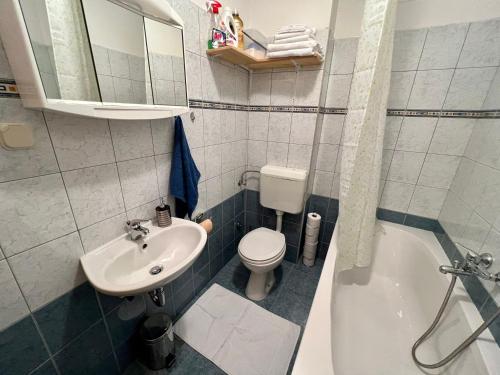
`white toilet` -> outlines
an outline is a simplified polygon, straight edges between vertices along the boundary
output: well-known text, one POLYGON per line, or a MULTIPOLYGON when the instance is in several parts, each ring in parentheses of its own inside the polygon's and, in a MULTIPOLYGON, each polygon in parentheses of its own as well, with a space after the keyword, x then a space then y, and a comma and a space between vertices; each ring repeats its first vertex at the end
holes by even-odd
POLYGON ((288 168, 265 165, 260 172, 260 205, 276 210, 277 220, 277 227, 275 231, 263 227, 253 230, 245 235, 238 244, 238 251, 241 261, 251 272, 250 278, 246 288, 246 295, 250 300, 259 301, 266 297, 275 283, 274 269, 279 266, 285 255, 286 248, 285 237, 281 232, 283 212, 295 214, 303 211, 307 177, 307 171, 299 169, 288 168))

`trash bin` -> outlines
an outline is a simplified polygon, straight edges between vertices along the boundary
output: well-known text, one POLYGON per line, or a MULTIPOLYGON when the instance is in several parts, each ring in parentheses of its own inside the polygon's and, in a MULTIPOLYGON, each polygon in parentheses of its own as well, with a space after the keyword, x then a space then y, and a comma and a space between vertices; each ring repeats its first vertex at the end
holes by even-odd
POLYGON ((152 370, 158 370, 169 367, 175 362, 175 353, 173 329, 172 319, 166 314, 160 313, 151 316, 144 321, 139 330, 140 344, 139 358, 142 363, 152 370))

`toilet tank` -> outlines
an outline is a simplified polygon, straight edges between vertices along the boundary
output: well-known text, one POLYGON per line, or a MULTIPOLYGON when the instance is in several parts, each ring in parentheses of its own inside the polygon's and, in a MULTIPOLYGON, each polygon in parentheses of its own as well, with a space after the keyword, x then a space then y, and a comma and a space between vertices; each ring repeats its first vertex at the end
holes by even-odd
POLYGON ((289 168, 267 165, 261 168, 260 174, 260 204, 265 207, 290 213, 299 213, 303 211, 307 180, 307 171, 301 169, 289 168))

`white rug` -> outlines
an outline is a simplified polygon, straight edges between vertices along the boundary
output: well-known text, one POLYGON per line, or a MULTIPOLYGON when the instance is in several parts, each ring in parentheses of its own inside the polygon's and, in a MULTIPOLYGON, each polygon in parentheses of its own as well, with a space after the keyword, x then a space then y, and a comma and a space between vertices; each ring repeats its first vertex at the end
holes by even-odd
POLYGON ((291 359, 300 333, 300 327, 264 309, 252 302, 224 288, 217 284, 213 284, 178 321, 174 326, 175 333, 189 345, 230 375, 277 375, 286 374, 291 359))

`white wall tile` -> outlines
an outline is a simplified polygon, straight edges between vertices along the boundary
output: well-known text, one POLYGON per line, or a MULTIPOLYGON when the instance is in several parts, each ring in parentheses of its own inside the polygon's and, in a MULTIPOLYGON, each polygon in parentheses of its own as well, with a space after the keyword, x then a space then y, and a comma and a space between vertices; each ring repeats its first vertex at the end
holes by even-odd
POLYGON ((201 58, 197 54, 187 51, 185 56, 186 60, 186 76, 188 87, 189 97, 193 99, 202 99, 202 87, 201 58))
POLYGON ((416 70, 422 51, 427 31, 427 29, 418 29, 416 30, 412 30, 396 31, 394 37, 392 68, 393 71, 401 71, 416 70))
POLYGON ((329 80, 328 87, 328 91, 326 99, 326 106, 329 107, 345 108, 347 106, 351 84, 352 74, 348 74, 344 75, 330 75, 329 80))
POLYGON ((429 218, 436 219, 438 218, 440 211, 447 194, 447 190, 421 186, 416 186, 408 209, 408 213, 429 218))
POLYGON ((207 209, 211 208, 222 202, 222 186, 221 175, 213 178, 206 181, 207 195, 207 209))
POLYGON ((234 66, 227 66, 221 63, 220 68, 220 72, 215 77, 216 84, 219 91, 220 99, 222 102, 233 103, 235 102, 235 82, 236 78, 235 73, 234 66))
POLYGON ((271 93, 271 98, 270 105, 282 105, 289 106, 293 104, 294 95, 293 94, 295 91, 295 86, 297 74, 294 72, 272 72, 271 93))
POLYGON ((336 144, 340 144, 341 140, 343 126, 345 118, 345 115, 325 114, 323 119, 320 142, 323 143, 336 144))
MULTIPOLYGON (((381 179, 385 180, 387 177, 388 173, 392 160, 394 152, 395 151, 391 150, 384 149, 383 152, 382 156, 381 175, 381 179)), ((339 164, 339 162, 336 163, 339 164)))
POLYGON ((113 145, 117 161, 129 160, 152 155, 154 154, 153 147, 150 122, 148 121, 114 120, 110 120, 110 128, 113 145))
POLYGON ((126 224, 127 218, 126 213, 123 213, 113 217, 102 221, 80 230, 80 235, 83 245, 84 251, 87 253, 127 232, 126 224))
MULTIPOLYGON (((476 199, 471 202, 475 203, 473 207, 478 214, 490 223, 496 226, 500 225, 500 171, 478 163, 476 162, 472 176, 470 174, 467 180, 468 184, 475 185, 471 193, 476 193, 476 199)), ((464 194, 465 195, 469 194, 469 189, 465 189, 464 194)))
MULTIPOLYGON (((109 61, 111 69, 111 75, 114 77, 130 79, 129 63, 128 59, 127 54, 117 50, 109 49, 108 51, 109 61)), ((156 69, 157 72, 160 69, 156 69)))
POLYGON ((308 145, 290 144, 289 147, 287 167, 292 168, 297 168, 302 169, 309 170, 312 150, 312 146, 308 145))
POLYGON ((416 72, 414 71, 409 71, 405 72, 392 72, 391 75, 390 92, 389 90, 388 105, 387 103, 388 108, 399 109, 405 109, 407 105, 413 84, 416 72))
POLYGON ((292 122, 290 136, 290 143, 301 144, 307 144, 312 145, 313 141, 316 124, 317 114, 313 113, 293 113, 292 118, 292 122))
POLYGON ((276 166, 286 167, 287 164, 289 143, 267 142, 267 164, 271 165, 276 166))
POLYGON ((154 200, 138 206, 126 211, 127 216, 128 220, 138 219, 151 220, 156 219, 156 212, 155 208, 160 204, 160 200, 158 198, 154 200))
POLYGON ((386 181, 384 187, 379 207, 395 211, 406 212, 408 208, 415 186, 411 184, 408 184, 390 181, 386 181))
POLYGON ((167 119, 153 120, 151 122, 152 137, 153 139, 154 153, 157 154, 169 153, 173 152, 173 143, 175 130, 173 121, 172 117, 167 119))
POLYGON ((495 66, 500 65, 500 17, 492 20, 476 22, 471 23, 467 35, 458 63, 458 67, 472 67, 495 66))
POLYGON ((223 110, 221 113, 221 142, 230 142, 235 141, 235 111, 223 110))
POLYGON ((236 150, 235 143, 225 143, 221 145, 221 157, 222 161, 221 168, 222 173, 225 173, 236 168, 236 150))
POLYGON ((222 174, 221 178, 222 184, 222 199, 223 201, 229 198, 235 194, 236 192, 236 181, 235 172, 236 171, 232 170, 222 174))
POLYGON ((17 179, 30 177, 57 172, 59 170, 55 156, 41 112, 24 109, 20 99, 0 98, 0 116, 1 122, 8 123, 24 123, 32 127, 34 139, 34 146, 28 149, 7 150, 0 146, 0 182, 17 179))
POLYGON ((454 242, 463 242, 463 235, 466 229, 466 225, 472 213, 472 209, 464 202, 457 197, 453 192, 449 191, 447 195, 439 216, 439 221, 448 235, 452 238, 454 242))
POLYGON ((444 109, 453 109, 480 110, 487 95, 497 69, 496 67, 490 67, 488 68, 476 68, 456 69, 444 105, 444 109))
POLYGON ((340 173, 336 173, 334 174, 332 190, 330 196, 330 198, 339 199, 340 185, 340 173))
POLYGON ((99 166, 80 169, 63 173, 63 177, 73 212, 78 228, 82 228, 113 216, 125 211, 116 164, 109 164, 107 165, 99 166))
POLYGON ((294 104, 298 106, 318 106, 321 92, 321 85, 324 72, 323 70, 302 70, 297 73, 297 79, 296 83, 295 92, 294 104))
POLYGON ((235 139, 238 140, 243 140, 248 138, 248 123, 249 113, 246 111, 236 111, 235 122, 235 139))
POLYGON ((336 39, 334 43, 333 57, 332 58, 330 73, 333 74, 349 74, 353 73, 357 50, 359 38, 346 38, 344 39, 336 39))
POLYGON ((495 76, 491 84, 486 98, 483 104, 482 109, 496 109, 500 107, 500 67, 498 67, 495 76))
POLYGON ((445 99, 451 80, 454 71, 450 69, 448 70, 438 70, 418 71, 416 75, 409 101, 408 108, 415 109, 441 109, 445 99))
POLYGON ((326 197, 330 197, 331 192, 333 183, 334 174, 330 172, 326 172, 317 170, 315 172, 313 190, 313 194, 322 196, 326 197))
POLYGON ((498 147, 498 141, 500 138, 500 119, 478 119, 475 123, 473 131, 467 147, 465 155, 472 159, 500 170, 500 147, 498 147))
POLYGON ((271 73, 253 73, 251 76, 251 81, 249 95, 249 101, 250 105, 270 105, 271 81, 271 73))
POLYGON ((84 254, 78 233, 75 232, 12 257, 9 260, 10 265, 31 310, 35 310, 39 308, 64 294, 85 281, 85 277, 83 271, 80 266, 80 257, 84 254))
POLYGON ((158 186, 156 171, 155 161, 154 157, 146 157, 148 158, 137 159, 118 163, 118 170, 126 209, 129 210, 147 202, 149 202, 159 197, 158 186))
POLYGON ((205 110, 204 108, 203 113, 204 140, 205 145, 211 145, 220 144, 221 140, 221 126, 220 128, 221 115, 219 110, 210 110, 212 109, 205 110))
POLYGON ((29 314, 29 310, 9 267, 6 260, 2 260, 0 263, 0 298, 2 301, 2 309, 0 309, 0 331, 4 330, 4 329, 23 318, 29 314))
POLYGON ((260 140, 264 141, 267 140, 269 123, 269 112, 249 112, 248 129, 248 133, 249 139, 256 140, 260 140))
MULTIPOLYGON (((160 196, 169 196, 169 188, 170 176, 171 168, 172 154, 163 154, 161 155, 155 155, 155 161, 158 181, 158 185, 159 191, 160 196)), ((191 150, 192 155, 194 160, 197 160, 194 156, 194 150, 191 150)), ((196 150, 200 150, 203 155, 202 149, 203 148, 195 149, 196 150)), ((200 170, 199 162, 197 163, 198 170, 200 170)), ((204 169, 204 163, 202 165, 202 172, 204 169)), ((204 162, 204 158, 201 160, 204 162)))
POLYGON ((491 225, 476 213, 473 212, 466 225, 461 244, 465 247, 474 251, 478 252, 482 246, 490 230, 491 225))
MULTIPOLYGON (((200 173, 200 181, 205 181, 207 177, 206 176, 205 150, 204 146, 196 149, 191 148, 191 154, 196 165, 200 173)), ((160 184, 160 172, 158 172, 159 186, 160 184)), ((160 187, 160 195, 162 195, 163 197, 162 191, 160 187)), ((158 170, 158 166, 157 164, 157 168, 158 170)))
POLYGON ((242 167, 246 166, 247 162, 247 142, 249 141, 244 140, 243 141, 239 141, 235 142, 232 143, 233 151, 233 155, 235 159, 235 163, 234 163, 236 167, 242 167))
POLYGON ((430 145, 429 152, 437 154, 455 155, 459 156, 464 154, 468 141, 472 133, 474 125, 474 120, 470 119, 456 118, 458 119, 450 118, 440 118, 438 122, 430 145))
POLYGON ((266 163, 267 145, 267 141, 262 141, 248 140, 248 164, 252 166, 259 167, 259 168, 265 165, 266 163))
POLYGON ((201 68, 202 90, 203 100, 212 101, 220 101, 220 98, 217 86, 216 87, 215 78, 218 73, 219 64, 212 60, 206 59, 202 54, 201 61, 201 68))
POLYGON ((396 150, 420 152, 425 152, 428 150, 435 127, 437 122, 437 118, 413 117, 405 117, 403 121, 396 145, 396 150))
POLYGON ((458 61, 459 55, 467 33, 468 24, 462 23, 435 27, 431 27, 428 32, 418 69, 421 70, 440 69, 455 68, 458 61))
POLYGON ((443 155, 431 154, 427 154, 418 182, 418 185, 445 189, 449 188, 455 175, 457 169, 460 162, 460 157, 456 156, 443 155))
POLYGON ((221 145, 213 145, 205 147, 205 161, 206 175, 206 179, 210 179, 221 174, 222 172, 222 152, 221 145))
POLYGON ((337 160, 338 149, 338 145, 320 144, 318 149, 318 153, 316 165, 316 169, 323 171, 332 172, 334 171, 337 160))
POLYGON ((61 170, 69 170, 114 162, 115 160, 108 124, 106 120, 93 119, 52 113, 46 113, 45 116, 56 154, 61 170))
POLYGON ((74 220, 60 174, 51 175, 4 183, 0 184, 0 245, 6 257, 76 230, 74 220))
POLYGON ((397 182, 401 182, 411 184, 416 184, 422 166, 425 158, 425 153, 421 153, 400 151, 395 151, 392 159, 387 178, 389 180, 397 182))
POLYGON ((403 116, 386 116, 386 125, 384 133, 384 149, 395 149, 396 143, 397 142, 403 119, 403 116))
POLYGON ((248 104, 249 86, 249 73, 241 69, 237 69, 236 72, 235 98, 235 102, 238 104, 248 104))
MULTIPOLYGON (((204 45, 202 45, 202 41, 197 37, 201 34, 199 19, 198 21, 198 14, 208 16, 205 12, 200 9, 193 1, 173 0, 172 3, 173 8, 177 11, 179 15, 184 22, 185 48, 189 51, 197 53, 199 52, 205 52, 207 48, 206 39, 204 45)), ((208 32, 205 33, 205 38, 208 39, 208 32)))
POLYGON ((278 112, 271 112, 269 115, 269 130, 267 140, 271 142, 289 142, 290 138, 291 125, 292 119, 292 113, 278 112))

